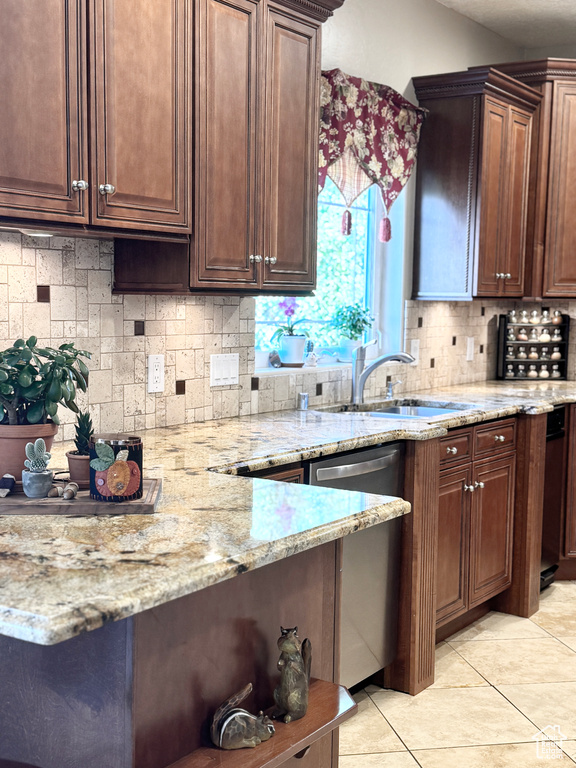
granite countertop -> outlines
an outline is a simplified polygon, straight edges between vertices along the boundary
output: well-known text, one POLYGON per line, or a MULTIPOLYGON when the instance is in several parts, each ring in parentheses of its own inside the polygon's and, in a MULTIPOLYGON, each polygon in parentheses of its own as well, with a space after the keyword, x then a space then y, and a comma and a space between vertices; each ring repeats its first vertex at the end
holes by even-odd
MULTIPOLYGON (((253 569, 408 512, 410 505, 399 499, 236 476, 242 473, 395 440, 425 440, 445 434, 449 428, 524 412, 534 414, 551 410, 556 403, 576 402, 576 382, 509 383, 487 382, 411 394, 402 399, 472 406, 429 420, 390 420, 363 415, 288 411, 143 432, 145 476, 163 478, 163 494, 156 514, 101 517, 0 516, 0 633, 40 644, 55 644, 109 621, 121 619, 253 569)), ((71 445, 59 444, 53 450, 52 468, 66 467, 64 453, 71 445)))

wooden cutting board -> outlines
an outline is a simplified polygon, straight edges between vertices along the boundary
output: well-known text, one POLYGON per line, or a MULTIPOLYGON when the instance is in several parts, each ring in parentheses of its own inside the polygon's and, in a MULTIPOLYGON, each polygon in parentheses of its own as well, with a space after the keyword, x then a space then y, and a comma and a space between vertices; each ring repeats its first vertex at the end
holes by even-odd
POLYGON ((149 514, 154 513, 161 494, 162 481, 158 479, 143 479, 143 498, 124 502, 102 502, 91 499, 88 490, 80 490, 74 500, 65 500, 61 497, 38 499, 29 499, 20 489, 4 498, 0 499, 0 515, 58 515, 81 516, 134 514, 149 514))

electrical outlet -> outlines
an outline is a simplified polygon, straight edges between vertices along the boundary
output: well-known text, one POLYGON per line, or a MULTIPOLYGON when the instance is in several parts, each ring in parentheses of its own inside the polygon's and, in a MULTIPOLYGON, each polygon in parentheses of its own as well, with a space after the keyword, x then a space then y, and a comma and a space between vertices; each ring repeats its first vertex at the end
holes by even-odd
POLYGON ((473 361, 474 357, 475 337, 467 337, 466 340, 467 344, 466 345, 466 361, 470 362, 473 361))
POLYGON ((412 339, 410 342, 410 353, 415 359, 413 364, 418 363, 419 359, 420 343, 420 339, 412 339))
POLYGON ((148 393, 164 392, 165 383, 164 362, 164 355, 148 355, 148 376, 147 389, 148 393))

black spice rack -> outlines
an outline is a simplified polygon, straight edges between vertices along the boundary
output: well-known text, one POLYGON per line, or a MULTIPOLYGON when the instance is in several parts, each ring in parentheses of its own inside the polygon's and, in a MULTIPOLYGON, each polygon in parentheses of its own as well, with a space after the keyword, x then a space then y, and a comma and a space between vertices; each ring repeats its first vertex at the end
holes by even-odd
POLYGON ((508 315, 499 315, 497 378, 513 381, 540 380, 567 380, 568 349, 570 316, 562 313, 562 322, 558 324, 551 323, 511 322, 508 315), (558 329, 559 338, 554 339, 554 331, 558 329), (524 329, 528 339, 520 338, 524 329), (538 339, 530 337, 534 329, 538 339), (545 339, 546 331, 550 335, 550 340, 545 339), (544 334, 544 340, 540 339, 544 334))

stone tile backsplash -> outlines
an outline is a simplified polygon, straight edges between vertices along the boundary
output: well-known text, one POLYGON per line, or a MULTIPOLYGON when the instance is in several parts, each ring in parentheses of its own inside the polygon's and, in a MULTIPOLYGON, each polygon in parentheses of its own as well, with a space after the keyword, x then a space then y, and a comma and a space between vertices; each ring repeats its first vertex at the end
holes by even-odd
MULTIPOLYGON (((17 338, 35 335, 45 344, 56 346, 68 339, 92 352, 88 393, 80 398, 79 405, 90 408, 96 431, 136 432, 146 428, 295 408, 298 391, 310 392, 310 407, 347 400, 350 396, 350 366, 307 368, 286 373, 271 370, 254 374, 254 298, 246 297, 184 296, 180 297, 112 295, 113 242, 109 241, 61 237, 36 239, 13 232, 0 232, 0 349, 9 345, 17 338), (237 352, 240 357, 240 384, 232 387, 210 387, 210 354, 237 352), (146 393, 146 357, 150 354, 165 354, 165 392, 153 394, 146 393), (38 301, 37 286, 50 286, 50 303, 38 301), (144 321, 144 335, 136 335, 135 321, 144 321), (185 394, 176 394, 176 381, 185 381, 185 394), (252 376, 257 376, 257 389, 252 389, 252 376)), ((396 393, 483 380, 495 376, 497 314, 520 304, 487 300, 470 302, 406 302, 406 350, 413 338, 420 341, 420 356, 418 365, 389 364, 378 369, 368 382, 367 397, 383 395, 387 376, 403 380, 396 393), (466 362, 466 336, 475 337, 474 362, 466 362)), ((61 407, 60 440, 73 438, 74 415, 61 407)), ((570 314, 572 302, 550 302, 546 304, 570 314)), ((574 350, 571 345, 570 378, 574 378, 574 350)))

